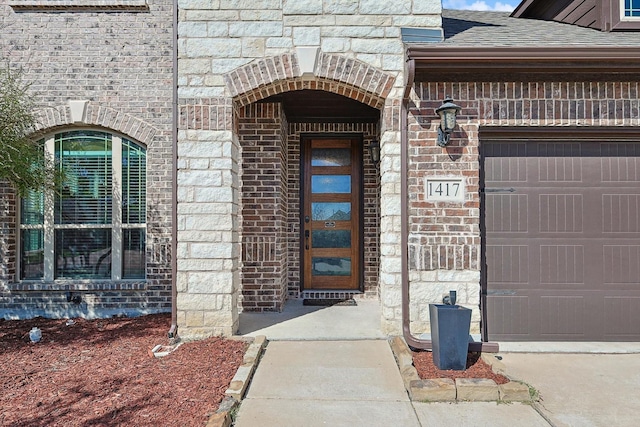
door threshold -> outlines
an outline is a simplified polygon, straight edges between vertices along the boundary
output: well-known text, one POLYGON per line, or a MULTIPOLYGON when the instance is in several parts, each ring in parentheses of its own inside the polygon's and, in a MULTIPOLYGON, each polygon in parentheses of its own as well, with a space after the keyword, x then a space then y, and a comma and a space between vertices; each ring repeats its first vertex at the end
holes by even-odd
POLYGON ((350 299, 357 295, 362 295, 364 292, 357 290, 358 291, 332 290, 307 290, 301 292, 299 298, 305 300, 320 300, 324 299, 329 300, 345 300, 350 299))
POLYGON ((356 302, 352 297, 347 299, 303 299, 303 306, 357 306, 356 302))

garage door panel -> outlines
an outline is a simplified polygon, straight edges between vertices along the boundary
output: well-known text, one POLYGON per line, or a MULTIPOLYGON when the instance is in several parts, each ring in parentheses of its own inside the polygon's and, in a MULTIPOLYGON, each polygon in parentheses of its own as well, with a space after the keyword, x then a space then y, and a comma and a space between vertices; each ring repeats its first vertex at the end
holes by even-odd
POLYGON ((566 289, 570 284, 574 287, 584 287, 584 282, 585 248, 581 245, 541 245, 539 250, 539 274, 541 287, 555 289, 566 289))
POLYGON ((541 295, 539 299, 540 303, 539 311, 540 315, 540 335, 548 339, 567 340, 575 340, 581 338, 585 335, 585 327, 587 326, 585 320, 586 305, 585 298, 581 296, 573 296, 541 295))
POLYGON ((527 340, 531 334, 530 327, 531 323, 530 314, 531 311, 529 305, 530 300, 528 296, 494 296, 488 298, 487 303, 487 307, 489 330, 490 335, 503 336, 507 336, 511 339, 518 339, 527 340))
POLYGON ((637 144, 621 143, 602 143, 600 155, 602 165, 601 172, 601 178, 603 182, 640 182, 640 148, 637 144))
POLYGON ((538 199, 538 211, 540 227, 540 233, 581 233, 583 230, 583 214, 584 210, 582 194, 541 194, 538 199))
POLYGON ((494 261, 491 268, 486 271, 491 282, 497 285, 495 288, 505 288, 499 285, 506 285, 507 290, 512 288, 509 284, 517 283, 521 285, 529 282, 529 275, 528 271, 529 261, 529 248, 525 245, 505 245, 501 246, 493 246, 487 249, 489 257, 494 261))
POLYGON ((538 143, 538 158, 529 160, 530 162, 537 163, 538 177, 539 182, 544 183, 560 182, 564 183, 569 182, 582 182, 583 178, 582 169, 582 162, 580 158, 581 152, 580 144, 538 143))
POLYGON ((526 182, 527 178, 527 170, 526 157, 527 143, 514 143, 512 144, 496 144, 486 147, 487 163, 489 165, 486 169, 485 181, 489 182, 526 182))
POLYGON ((621 142, 532 141, 523 143, 520 139, 514 148, 506 141, 483 142, 484 172, 483 221, 486 289, 487 330, 491 340, 640 340, 640 184, 640 144, 621 142))
POLYGON ((602 231, 608 233, 640 233, 640 195, 636 194, 604 194, 601 196, 602 210, 602 231))
MULTIPOLYGON (((602 262, 604 277, 604 283, 607 285, 630 284, 638 286, 640 279, 640 245, 603 245, 603 258, 602 262)), ((614 288, 614 286, 608 286, 609 289, 614 288)))
POLYGON ((609 296, 604 298, 604 306, 605 316, 604 323, 605 329, 604 333, 606 338, 613 340, 620 339, 618 340, 635 339, 640 333, 640 296, 633 297, 625 296, 609 296))
POLYGON ((528 215, 529 211, 528 202, 528 196, 525 194, 492 194, 487 196, 486 200, 487 206, 490 206, 492 215, 487 218, 486 225, 487 229, 493 232, 512 233, 527 233, 529 222, 528 215))

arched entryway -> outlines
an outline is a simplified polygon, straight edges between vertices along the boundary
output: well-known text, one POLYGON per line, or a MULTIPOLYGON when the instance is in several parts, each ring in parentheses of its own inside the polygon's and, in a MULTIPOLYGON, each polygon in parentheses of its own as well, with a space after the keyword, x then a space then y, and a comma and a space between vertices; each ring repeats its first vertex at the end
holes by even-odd
POLYGON ((239 141, 241 284, 240 305, 244 311, 280 311, 288 298, 323 299, 348 298, 353 295, 377 296, 379 292, 380 183, 378 170, 369 154, 371 143, 380 140, 385 99, 396 79, 363 62, 335 55, 319 54, 313 64, 298 64, 298 55, 286 55, 255 62, 225 75, 227 86, 234 96, 236 122, 234 127, 239 141), (301 69, 314 69, 302 76, 301 69))
POLYGON ((238 109, 237 129, 240 148, 241 304, 243 310, 260 311, 280 311, 288 298, 325 299, 348 298, 353 295, 376 296, 378 291, 379 249, 379 173, 369 154, 369 147, 380 135, 380 110, 338 94, 324 91, 305 89, 278 94, 238 109))
MULTIPOLYGON (((347 298, 355 293, 384 299, 385 292, 380 283, 396 284, 397 263, 391 246, 395 238, 397 195, 398 188, 393 181, 397 167, 397 147, 399 143, 399 99, 392 97, 396 76, 355 59, 333 54, 299 55, 299 47, 295 52, 257 60, 223 75, 225 95, 204 99, 181 99, 179 107, 177 194, 177 319, 182 328, 181 336, 192 338, 214 334, 231 335, 239 329, 239 311, 280 311, 288 298, 347 298), (358 232, 350 235, 355 252, 348 261, 344 248, 334 246, 310 259, 322 273, 344 268, 356 257, 359 265, 352 271, 357 280, 343 289, 342 284, 327 288, 301 287, 304 281, 304 232, 301 228, 304 212, 303 195, 303 144, 316 139, 325 142, 330 139, 342 144, 348 139, 352 162, 351 179, 357 178, 359 193, 354 196, 360 218, 349 226, 358 232), (382 160, 377 168, 371 161, 368 148, 373 141, 379 141, 382 160), (392 234, 385 244, 385 223, 387 232, 392 234)), ((346 225, 327 218, 327 230, 346 225)))

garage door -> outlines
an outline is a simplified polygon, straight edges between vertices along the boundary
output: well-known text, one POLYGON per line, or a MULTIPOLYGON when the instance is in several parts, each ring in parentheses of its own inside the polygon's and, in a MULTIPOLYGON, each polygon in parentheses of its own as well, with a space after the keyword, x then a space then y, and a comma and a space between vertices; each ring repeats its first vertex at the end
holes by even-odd
POLYGON ((615 142, 562 140, 552 139, 532 141, 512 140, 482 141, 484 184, 482 201, 483 211, 483 251, 485 266, 483 287, 486 291, 486 325, 489 340, 629 341, 640 340, 640 144, 626 141, 615 142))

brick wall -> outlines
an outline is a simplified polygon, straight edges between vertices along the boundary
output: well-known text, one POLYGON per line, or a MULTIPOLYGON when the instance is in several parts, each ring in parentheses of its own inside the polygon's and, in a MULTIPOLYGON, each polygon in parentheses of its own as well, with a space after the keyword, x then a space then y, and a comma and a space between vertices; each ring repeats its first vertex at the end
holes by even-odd
MULTIPOLYGON (((6 182, 0 181, 0 277, 0 282, 5 288, 7 283, 11 282, 14 276, 16 268, 16 224, 15 220, 16 216, 16 198, 15 193, 6 182)), ((4 297, 4 291, 1 295, 4 297)))
MULTIPOLYGON (((36 0, 2 1, 0 5, 0 52, 13 68, 23 67, 26 81, 31 83, 31 93, 39 110, 41 133, 47 133, 81 127, 98 128, 123 134, 147 147, 148 174, 147 185, 147 280, 131 283, 57 281, 53 283, 16 283, 16 225, 15 208, 0 216, 1 286, 1 312, 8 316, 37 315, 59 316, 76 315, 107 315, 124 312, 133 314, 171 310, 171 284, 172 100, 172 2, 168 0, 129 1, 113 3, 107 0, 90 3, 94 7, 83 11, 80 2, 59 2, 51 9, 51 2, 36 0), (68 100, 87 100, 87 110, 80 122, 72 120, 68 100), (66 297, 67 289, 81 294, 84 302, 78 306, 68 303, 66 297)), ((0 183, 0 205, 6 210, 7 203, 15 203, 11 190, 0 183)))
POLYGON ((366 296, 378 296, 379 245, 379 183, 378 172, 368 156, 368 147, 371 141, 378 138, 378 128, 377 124, 292 123, 288 125, 279 105, 260 103, 244 107, 238 120, 239 132, 242 154, 241 172, 242 184, 242 298, 241 305, 244 310, 259 311, 281 310, 286 298, 296 298, 300 296, 300 145, 302 135, 306 133, 322 134, 353 133, 364 135, 364 234, 365 260, 364 287, 366 296))
POLYGON ((555 82, 535 81, 501 82, 473 82, 417 83, 414 87, 416 101, 409 114, 409 199, 409 259, 411 290, 411 326, 414 333, 428 332, 428 303, 441 303, 443 295, 451 289, 458 291, 458 302, 474 309, 474 330, 479 332, 480 274, 480 242, 479 153, 481 129, 494 126, 533 127, 581 126, 581 132, 588 132, 590 127, 613 126, 638 126, 640 122, 640 102, 637 98, 639 86, 637 82, 593 82, 573 81, 555 82), (465 203, 431 202, 425 200, 424 181, 427 176, 449 176, 464 177, 467 191, 465 203), (438 118, 434 111, 442 102, 445 96, 449 94, 462 109, 458 117, 458 126, 452 136, 450 144, 444 149, 436 145, 438 118))
POLYGON ((242 159, 241 163, 242 237, 242 306, 245 310, 260 311, 281 311, 285 302, 288 271, 287 254, 287 187, 288 180, 286 120, 279 104, 262 103, 242 108, 238 122, 242 159))

